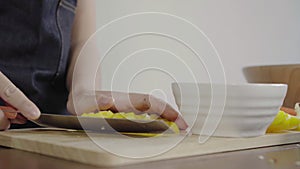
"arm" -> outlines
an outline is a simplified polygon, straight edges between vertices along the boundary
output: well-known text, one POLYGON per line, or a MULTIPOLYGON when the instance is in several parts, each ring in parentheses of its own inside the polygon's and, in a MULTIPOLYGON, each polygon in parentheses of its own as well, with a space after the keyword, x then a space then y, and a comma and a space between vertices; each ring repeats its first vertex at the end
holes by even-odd
POLYGON ((75 18, 73 27, 71 47, 71 58, 68 72, 67 77, 67 86, 70 92, 72 87, 74 68, 76 64, 76 70, 75 74, 78 79, 78 81, 76 77, 76 84, 80 89, 75 90, 84 90, 89 88, 91 90, 90 84, 81 85, 80 82, 86 82, 91 81, 89 76, 83 76, 92 71, 92 66, 94 62, 93 61, 98 57, 95 55, 90 55, 88 59, 78 61, 78 57, 81 50, 90 36, 96 31, 96 9, 95 11, 96 1, 94 0, 78 0, 75 18))
MULTIPOLYGON (((78 0, 76 12, 73 26, 71 46, 71 55, 68 73, 67 76, 67 87, 70 92, 68 100, 67 107, 68 111, 73 114, 86 111, 87 107, 93 107, 93 105, 98 104, 92 101, 92 98, 85 98, 80 100, 85 100, 85 103, 83 103, 83 106, 77 106, 83 102, 78 103, 79 101, 87 91, 93 91, 94 85, 94 81, 99 82, 96 86, 100 86, 100 78, 100 74, 96 74, 97 65, 94 61, 100 59, 96 48, 89 49, 93 46, 90 44, 83 48, 88 39, 95 33, 96 29, 96 9, 95 11, 96 1, 94 0, 78 0), (79 57, 80 53, 82 49, 86 49, 90 53, 79 57), (78 107, 82 108, 81 110, 75 109, 75 105, 78 107)), ((108 102, 110 103, 110 98, 108 102)))
POLYGON ((96 30, 96 13, 95 8, 96 4, 94 0, 78 0, 78 6, 73 29, 72 40, 72 55, 69 67, 67 81, 67 85, 70 92, 67 106, 69 111, 73 114, 82 113, 92 108, 100 110, 107 110, 129 112, 133 111, 137 113, 143 112, 160 114, 159 115, 171 121, 175 121, 180 129, 186 129, 187 125, 178 112, 165 102, 150 95, 145 94, 129 93, 106 91, 100 91, 100 73, 96 72, 98 64, 94 61, 101 59, 97 54, 98 52, 95 44, 91 43, 85 47, 85 55, 78 58, 78 56, 85 43, 88 39, 96 30), (88 91, 96 90, 95 96, 97 97, 85 95, 88 91), (76 112, 75 109, 75 103, 76 105, 76 112), (96 107, 92 105, 98 105, 96 107))

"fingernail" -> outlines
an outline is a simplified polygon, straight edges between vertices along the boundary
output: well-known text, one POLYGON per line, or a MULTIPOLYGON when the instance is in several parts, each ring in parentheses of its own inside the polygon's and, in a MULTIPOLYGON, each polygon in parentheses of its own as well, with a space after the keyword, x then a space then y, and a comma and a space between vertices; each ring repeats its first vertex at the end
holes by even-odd
POLYGON ((34 120, 38 118, 39 118, 40 114, 40 111, 35 107, 31 105, 28 105, 25 111, 26 111, 27 114, 29 119, 34 120))
POLYGON ((187 123, 183 120, 183 118, 179 116, 176 120, 175 122, 181 130, 184 130, 188 128, 188 127, 187 123))
POLYGON ((31 117, 32 120, 38 119, 40 115, 40 111, 33 110, 32 112, 31 110, 31 115, 32 119, 31 117))
POLYGON ((113 100, 111 97, 105 97, 107 96, 99 98, 101 99, 101 101, 100 99, 101 103, 105 104, 103 105, 111 104, 113 100))
POLYGON ((108 109, 113 106, 114 102, 114 99, 110 97, 104 96, 103 95, 99 97, 98 101, 99 107, 100 105, 100 109, 108 109))

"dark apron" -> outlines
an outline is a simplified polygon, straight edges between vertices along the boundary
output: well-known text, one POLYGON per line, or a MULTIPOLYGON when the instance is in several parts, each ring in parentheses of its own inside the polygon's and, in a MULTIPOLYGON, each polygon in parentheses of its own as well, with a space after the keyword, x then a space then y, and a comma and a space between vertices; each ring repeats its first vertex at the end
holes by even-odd
POLYGON ((31 100, 37 105, 42 112, 46 113, 63 114, 67 114, 66 105, 68 94, 66 87, 66 78, 68 61, 70 49, 71 36, 71 32, 75 11, 77 0, 0 0, 0 70, 31 100))

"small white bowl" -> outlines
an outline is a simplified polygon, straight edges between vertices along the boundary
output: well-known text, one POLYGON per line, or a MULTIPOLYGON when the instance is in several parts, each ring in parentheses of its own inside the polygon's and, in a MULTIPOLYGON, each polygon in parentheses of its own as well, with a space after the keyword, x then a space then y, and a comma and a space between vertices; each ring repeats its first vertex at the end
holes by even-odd
POLYGON ((186 83, 173 83, 172 88, 176 103, 184 118, 191 128, 193 134, 196 134, 212 136, 233 137, 251 137, 264 135, 267 129, 277 114, 286 94, 287 88, 287 84, 208 84, 186 83))

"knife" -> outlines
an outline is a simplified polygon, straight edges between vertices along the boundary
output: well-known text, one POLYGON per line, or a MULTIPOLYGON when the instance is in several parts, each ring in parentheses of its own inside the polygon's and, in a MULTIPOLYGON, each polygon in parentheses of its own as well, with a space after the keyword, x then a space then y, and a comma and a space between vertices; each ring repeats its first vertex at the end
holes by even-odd
MULTIPOLYGON (((104 118, 86 117, 80 116, 66 115, 48 114, 42 113, 38 119, 34 120, 29 120, 42 127, 52 127, 68 129, 79 130, 84 130, 98 132, 116 132, 149 133, 160 133, 164 132, 169 133, 174 133, 174 131, 169 128, 168 124, 164 121, 160 119, 153 120, 131 119, 124 119, 104 118)), ((8 106, 0 106, 0 109, 4 112, 6 116, 14 116, 14 114, 20 113, 20 112, 8 106)))
POLYGON ((65 115, 45 114, 41 114, 38 120, 33 120, 33 122, 41 126, 46 127, 53 127, 70 129, 79 130, 85 130, 99 132, 126 132, 145 133, 149 133, 149 132, 153 133, 157 132, 160 133, 165 131, 169 133, 172 131, 167 124, 162 120, 144 120, 138 119, 134 120, 130 119, 121 119, 107 118, 87 117, 79 116, 65 115))

